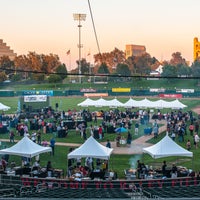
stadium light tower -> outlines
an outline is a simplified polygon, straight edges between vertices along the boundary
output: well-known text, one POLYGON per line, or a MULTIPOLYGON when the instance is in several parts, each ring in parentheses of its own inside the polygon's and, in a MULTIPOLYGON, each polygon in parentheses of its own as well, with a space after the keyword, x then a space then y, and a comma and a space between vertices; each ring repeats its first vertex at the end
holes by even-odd
POLYGON ((81 43, 81 30, 82 24, 81 26, 81 21, 85 21, 86 19, 86 14, 82 14, 78 13, 79 14, 73 14, 73 17, 75 21, 78 21, 79 35, 79 42, 78 46, 79 52, 79 62, 78 66, 79 76, 79 81, 81 84, 81 49, 83 46, 81 43))

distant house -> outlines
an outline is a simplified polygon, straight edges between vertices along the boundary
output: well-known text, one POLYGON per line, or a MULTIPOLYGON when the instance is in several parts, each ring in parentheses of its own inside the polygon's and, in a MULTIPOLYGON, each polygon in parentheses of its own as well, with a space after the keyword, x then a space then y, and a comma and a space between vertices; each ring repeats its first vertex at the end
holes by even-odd
POLYGON ((159 74, 162 74, 163 70, 163 66, 161 65, 160 65, 153 71, 159 72, 159 74))
POLYGON ((153 76, 160 76, 160 72, 156 71, 155 72, 154 70, 150 72, 150 75, 153 76))

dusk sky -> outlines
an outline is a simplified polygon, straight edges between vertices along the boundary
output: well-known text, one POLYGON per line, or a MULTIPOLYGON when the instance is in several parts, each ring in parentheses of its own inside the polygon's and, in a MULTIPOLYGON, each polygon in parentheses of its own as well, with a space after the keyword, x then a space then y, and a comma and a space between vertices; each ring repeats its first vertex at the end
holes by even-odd
MULTIPOLYGON (((200 0, 89 0, 92 10, 101 52, 102 53, 112 51, 115 47, 121 50, 125 50, 125 45, 130 44, 145 45, 148 53, 160 60, 169 60, 174 52, 179 51, 186 60, 193 61, 193 38, 196 37, 200 38, 200 28, 199 24, 200 14, 199 10, 200 6, 200 0)), ((86 57, 87 61, 93 63, 92 55, 98 53, 98 50, 92 25, 92 22, 88 5, 88 0, 0 0, 1 9, 0 16, 0 28, 1 26, 0 38, 19 55, 23 54, 27 55, 29 51, 34 51, 39 54, 42 53, 47 54, 51 53, 59 55, 61 61, 67 65, 68 69, 77 67, 74 62, 78 59, 78 22, 73 20, 73 13, 82 13, 86 14, 86 21, 82 22, 81 34, 83 47, 82 50, 82 57, 86 57), (71 53, 68 57, 66 52, 70 49, 71 53), (91 56, 86 55, 90 52, 91 56)))

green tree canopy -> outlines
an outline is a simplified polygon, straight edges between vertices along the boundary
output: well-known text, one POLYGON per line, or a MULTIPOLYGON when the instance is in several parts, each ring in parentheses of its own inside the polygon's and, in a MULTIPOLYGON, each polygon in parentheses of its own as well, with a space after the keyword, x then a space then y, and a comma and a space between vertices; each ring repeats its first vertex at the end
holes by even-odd
POLYGON ((168 64, 163 67, 163 71, 161 75, 161 76, 168 77, 173 77, 177 76, 177 68, 174 66, 168 64))
POLYGON ((192 65, 191 67, 192 75, 195 77, 200 77, 200 61, 198 60, 196 60, 192 65))
POLYGON ((98 71, 98 73, 101 74, 110 74, 108 67, 105 63, 103 63, 99 66, 98 71))
POLYGON ((58 74, 62 80, 66 78, 67 76, 67 70, 65 64, 61 64, 63 65, 59 65, 56 69, 56 73, 58 73, 58 74))

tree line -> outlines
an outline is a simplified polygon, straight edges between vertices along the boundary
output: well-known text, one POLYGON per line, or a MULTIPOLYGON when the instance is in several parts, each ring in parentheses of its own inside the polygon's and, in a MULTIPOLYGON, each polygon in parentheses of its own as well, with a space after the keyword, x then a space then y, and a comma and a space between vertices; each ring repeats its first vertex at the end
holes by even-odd
MULTIPOLYGON (((79 64, 79 60, 76 61, 77 67, 68 73, 66 65, 60 61, 58 55, 52 54, 47 55, 43 54, 38 54, 35 52, 30 52, 26 55, 20 55, 15 57, 14 60, 10 60, 8 56, 4 56, 0 58, 0 82, 7 80, 8 78, 14 81, 19 81, 23 79, 27 79, 39 81, 57 82, 61 81, 66 78, 68 74, 79 75, 79 66, 81 67, 81 75, 103 74, 106 75, 118 75, 123 77, 123 81, 129 80, 131 76, 142 76, 149 75, 151 71, 157 69, 158 65, 163 65, 161 76, 166 77, 200 77, 200 59, 195 60, 191 65, 182 56, 180 52, 173 53, 171 58, 169 61, 165 61, 159 62, 155 57, 151 57, 150 53, 145 53, 139 56, 131 56, 126 59, 124 51, 123 52, 115 47, 113 51, 93 55, 94 59, 94 66, 84 58, 80 60, 80 65, 79 64)), ((112 76, 108 79, 112 80, 112 76)))

